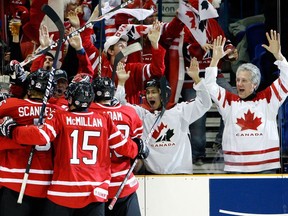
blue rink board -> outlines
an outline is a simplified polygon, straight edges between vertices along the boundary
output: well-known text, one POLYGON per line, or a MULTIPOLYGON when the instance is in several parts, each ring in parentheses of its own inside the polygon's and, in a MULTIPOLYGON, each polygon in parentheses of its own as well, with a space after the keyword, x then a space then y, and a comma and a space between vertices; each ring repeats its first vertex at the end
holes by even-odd
POLYGON ((240 178, 234 178, 232 179, 210 179, 209 185, 210 195, 210 216, 217 216, 240 215, 244 216, 247 215, 263 215, 261 216, 270 215, 288 215, 288 178, 257 178, 253 179, 247 178, 246 179, 240 178))

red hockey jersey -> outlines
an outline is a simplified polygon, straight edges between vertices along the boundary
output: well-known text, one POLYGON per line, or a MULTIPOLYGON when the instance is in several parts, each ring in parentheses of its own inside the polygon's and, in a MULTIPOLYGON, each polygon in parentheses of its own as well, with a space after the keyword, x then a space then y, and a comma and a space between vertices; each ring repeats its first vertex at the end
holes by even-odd
MULTIPOLYGON (((102 105, 98 103, 93 103, 89 108, 98 112, 107 113, 116 125, 117 127, 127 139, 129 137, 133 139, 136 137, 141 138, 143 131, 143 126, 141 120, 133 108, 128 106, 118 105, 114 107, 102 105)), ((111 199, 114 197, 117 191, 124 179, 128 171, 131 166, 131 162, 130 158, 125 157, 114 152, 113 151, 111 158, 111 180, 109 188, 108 198, 111 199)), ((131 194, 137 190, 140 185, 132 172, 119 197, 121 198, 127 196, 131 194)))
MULTIPOLYGON (((3 142, 1 141, 1 156, 3 156, 0 162, 0 185, 19 192, 31 149, 31 146, 23 145, 19 145, 18 150, 11 140, 3 138, 3 142)), ((53 170, 51 145, 47 142, 46 146, 36 146, 34 155, 27 184, 25 191, 25 195, 36 197, 46 197, 48 187, 51 182, 53 170)), ((41 110, 42 103, 26 99, 8 98, 10 99, 5 100, 0 103, 0 117, 9 116, 13 117, 16 122, 21 125, 32 124, 34 120, 38 118, 41 110)), ((55 106, 48 103, 44 115, 49 116, 55 106)), ((19 144, 26 144, 22 138, 19 139, 19 144)), ((31 139, 31 136, 27 137, 31 139)))
POLYGON ((35 144, 37 143, 44 144, 53 140, 54 158, 54 170, 52 182, 48 190, 47 198, 59 205, 71 208, 82 208, 93 202, 107 202, 108 188, 110 182, 111 174, 110 165, 111 167, 110 152, 114 151, 122 155, 133 158, 137 156, 138 150, 137 144, 123 137, 108 115, 92 112, 70 112, 57 109, 52 118, 47 119, 44 125, 40 126, 16 127, 13 132, 13 139, 17 142, 24 141, 29 144, 35 144))

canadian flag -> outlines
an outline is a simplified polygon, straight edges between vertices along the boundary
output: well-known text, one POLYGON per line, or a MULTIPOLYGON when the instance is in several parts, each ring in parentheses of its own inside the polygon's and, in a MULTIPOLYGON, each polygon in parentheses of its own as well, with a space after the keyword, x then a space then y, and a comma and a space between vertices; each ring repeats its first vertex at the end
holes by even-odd
POLYGON ((120 37, 122 35, 126 35, 130 38, 128 39, 136 40, 144 35, 148 34, 149 31, 152 27, 152 25, 146 25, 122 24, 119 28, 115 35, 120 37))
POLYGON ((199 11, 187 3, 182 0, 180 0, 179 3, 179 12, 178 16, 181 21, 185 24, 199 44, 203 47, 206 43, 207 38, 206 31, 206 20, 212 18, 218 17, 218 14, 215 8, 206 0, 199 0, 199 11))

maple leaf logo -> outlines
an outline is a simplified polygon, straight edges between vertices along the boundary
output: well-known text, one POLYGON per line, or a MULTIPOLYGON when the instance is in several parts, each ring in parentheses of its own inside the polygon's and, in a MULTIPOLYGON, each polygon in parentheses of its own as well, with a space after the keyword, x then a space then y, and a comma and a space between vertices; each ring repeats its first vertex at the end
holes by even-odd
POLYGON ((261 118, 255 117, 254 116, 255 113, 253 113, 249 110, 244 114, 244 118, 237 118, 237 120, 236 124, 237 124, 241 127, 241 131, 250 129, 253 130, 257 130, 257 127, 262 124, 261 118))
POLYGON ((157 127, 157 131, 156 129, 152 135, 152 136, 155 140, 158 136, 159 138, 159 134, 160 135, 162 130, 165 128, 167 128, 167 125, 164 125, 161 121, 161 124, 157 127))
POLYGON ((191 24, 191 28, 196 28, 196 23, 195 14, 191 11, 187 11, 185 15, 187 15, 190 19, 191 17, 191 22, 190 20, 191 24))

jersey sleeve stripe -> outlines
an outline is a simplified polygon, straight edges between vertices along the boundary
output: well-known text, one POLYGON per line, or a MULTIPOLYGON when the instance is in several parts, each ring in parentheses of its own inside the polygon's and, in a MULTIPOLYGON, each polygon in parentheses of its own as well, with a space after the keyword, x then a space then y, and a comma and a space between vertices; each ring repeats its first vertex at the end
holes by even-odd
POLYGON ((46 141, 46 144, 50 142, 50 138, 46 132, 42 129, 39 128, 39 131, 42 135, 46 141))
POLYGON ((110 140, 122 134, 121 133, 120 131, 116 131, 116 132, 110 135, 108 139, 109 140, 110 140))
POLYGON ((118 144, 112 145, 110 147, 111 149, 115 149, 126 144, 127 143, 127 139, 126 138, 124 139, 120 142, 116 143, 118 144))

